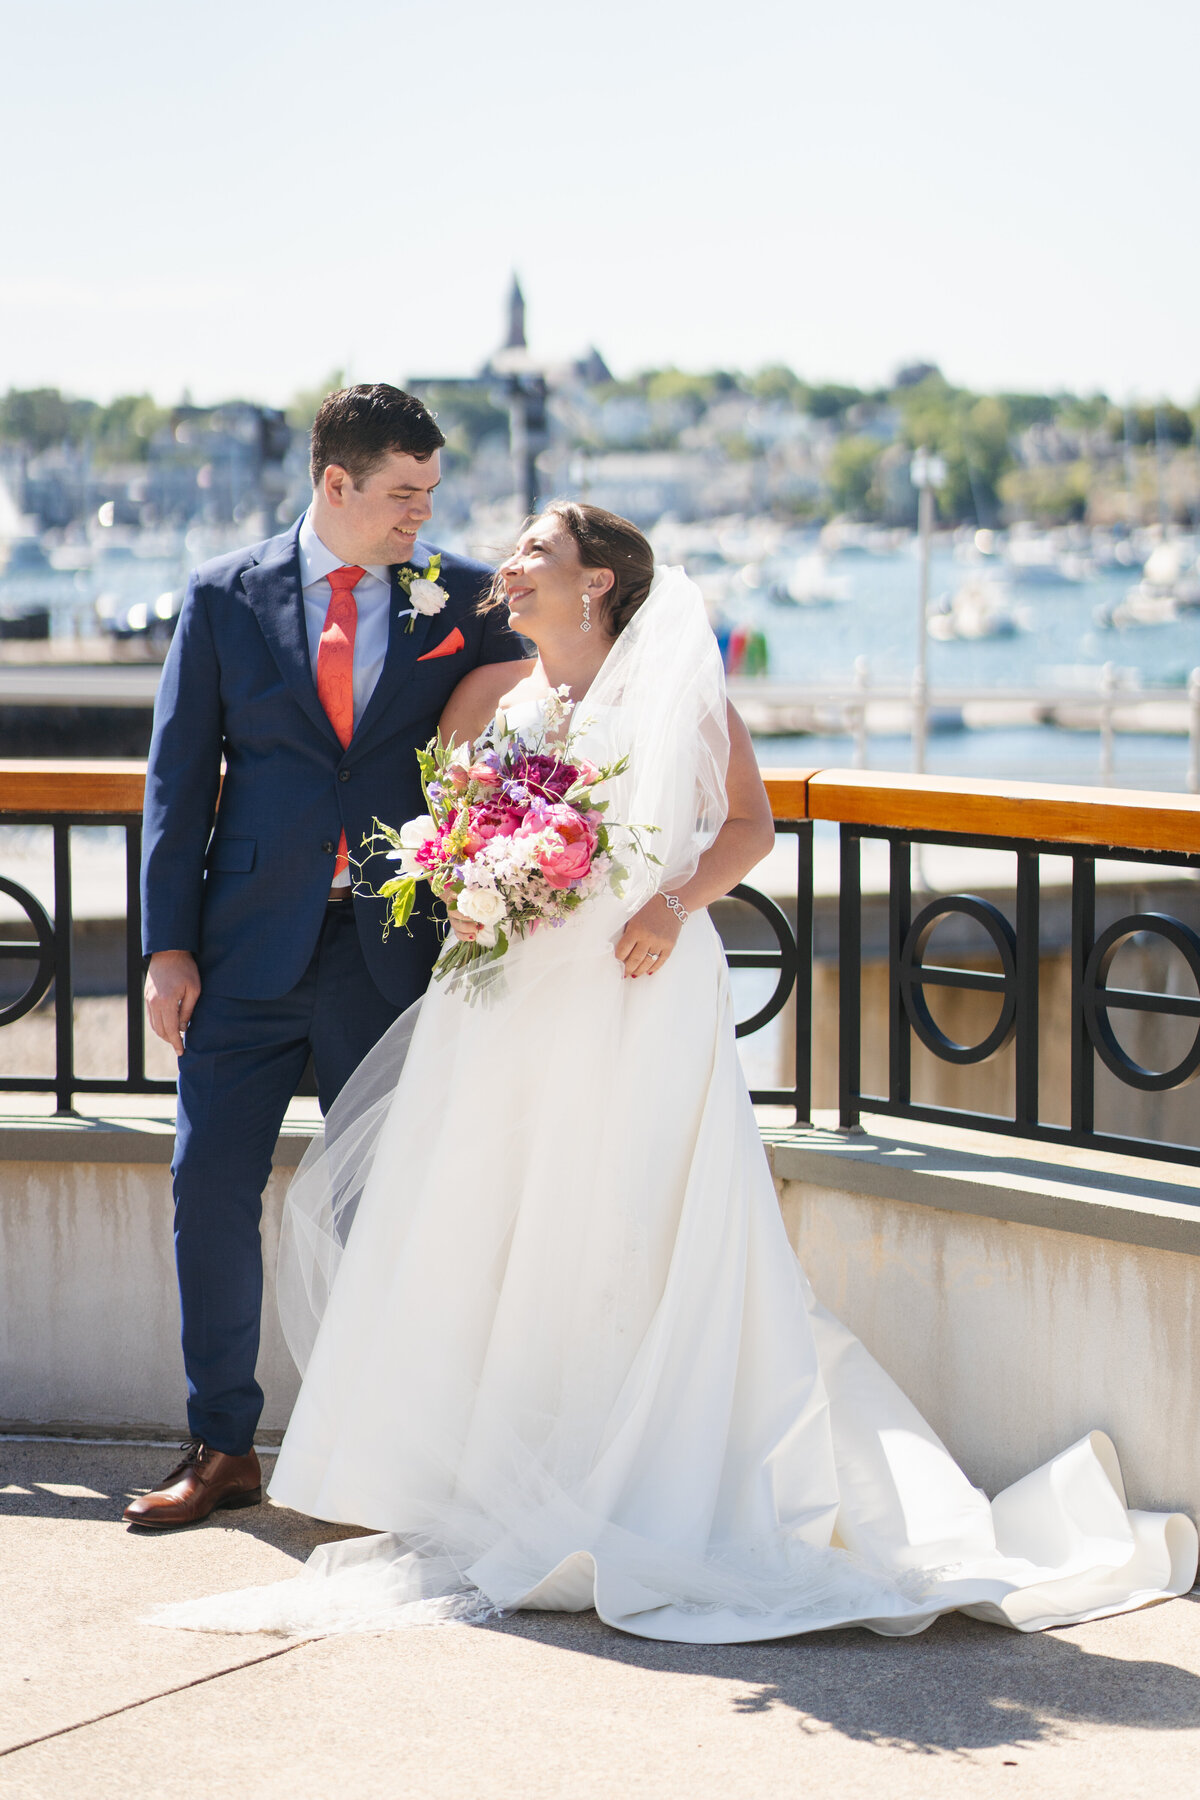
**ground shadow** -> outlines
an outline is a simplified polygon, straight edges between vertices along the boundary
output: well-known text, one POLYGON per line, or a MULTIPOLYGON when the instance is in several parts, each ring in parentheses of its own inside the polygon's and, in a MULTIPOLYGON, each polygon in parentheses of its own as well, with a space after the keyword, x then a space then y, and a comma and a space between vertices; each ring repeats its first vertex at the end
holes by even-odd
POLYGON ((901 1157, 904 1170, 950 1176, 964 1175, 975 1181, 987 1178, 1017 1178, 1025 1185, 1049 1188, 1066 1184, 1112 1194, 1116 1200, 1137 1199, 1153 1203, 1196 1204, 1194 1174, 1182 1167, 1176 1180, 1140 1174, 1128 1169, 1112 1170, 1089 1165, 1085 1170, 1038 1157, 1034 1143, 1008 1152, 991 1152, 981 1145, 931 1144, 868 1129, 849 1137, 820 1127, 808 1137, 787 1128, 765 1134, 766 1142, 785 1146, 798 1142, 805 1148, 812 1144, 826 1154, 853 1162, 871 1156, 901 1157))
MULTIPOLYGON (((605 1626, 594 1613, 564 1615, 528 1612, 479 1627, 646 1670, 695 1675, 736 1684, 729 1704, 746 1717, 786 1708, 805 1732, 833 1730, 852 1740, 923 1754, 965 1754, 1004 1746, 1027 1748, 1068 1739, 1075 1724, 1155 1731, 1200 1728, 1200 1677, 1170 1662, 1105 1655, 1060 1631, 1025 1635, 951 1614, 917 1637, 890 1640, 856 1628, 741 1646, 686 1646, 640 1639, 605 1626)), ((171 1464, 170 1448, 0 1441, 0 1516, 103 1520, 117 1526, 128 1499, 161 1481, 171 1464)), ((332 1526, 276 1505, 214 1514, 193 1530, 247 1534, 301 1561, 319 1544, 362 1534, 355 1528, 332 1526)), ((1196 1607, 1200 1593, 1171 1605, 1196 1607)))
POLYGON ((833 1730, 852 1740, 924 1754, 968 1753, 1001 1747, 1028 1748, 1068 1739, 1073 1725, 1092 1724, 1157 1731, 1200 1727, 1200 1677, 1167 1662, 1108 1657, 1054 1632, 1022 1634, 950 1614, 915 1638, 885 1639, 864 1630, 835 1631, 746 1646, 683 1646, 636 1639, 606 1627, 596 1616, 527 1613, 484 1627, 653 1671, 689 1674, 737 1682, 746 1690, 733 1697, 734 1711, 751 1716, 782 1707, 794 1713, 804 1732, 833 1730))
MULTIPOLYGON (((0 1517, 59 1518, 118 1523, 129 1501, 159 1484, 179 1460, 180 1452, 172 1447, 67 1443, 55 1440, 25 1441, 0 1438, 0 1517)), ((256 1507, 218 1512, 189 1531, 235 1531, 269 1544, 303 1561, 319 1543, 363 1535, 359 1528, 334 1525, 270 1504, 256 1507)), ((266 1481, 274 1468, 274 1450, 259 1453, 266 1481)), ((130 1535, 149 1540, 155 1534, 139 1530, 130 1535)))

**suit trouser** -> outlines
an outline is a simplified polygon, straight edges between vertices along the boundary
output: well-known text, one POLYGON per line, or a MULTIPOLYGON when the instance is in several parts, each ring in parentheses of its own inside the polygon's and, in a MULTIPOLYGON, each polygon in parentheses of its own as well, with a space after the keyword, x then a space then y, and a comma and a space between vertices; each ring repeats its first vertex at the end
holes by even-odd
POLYGON ((251 1448, 264 1397, 254 1375, 259 1346, 262 1291, 261 1204, 282 1119, 312 1052, 322 1112, 401 1011, 381 994, 366 969, 350 902, 328 905, 317 945, 301 982, 278 999, 237 999, 202 991, 186 1036, 179 1072, 177 1134, 173 1166, 175 1237, 190 1432, 218 1450, 239 1456, 251 1448))

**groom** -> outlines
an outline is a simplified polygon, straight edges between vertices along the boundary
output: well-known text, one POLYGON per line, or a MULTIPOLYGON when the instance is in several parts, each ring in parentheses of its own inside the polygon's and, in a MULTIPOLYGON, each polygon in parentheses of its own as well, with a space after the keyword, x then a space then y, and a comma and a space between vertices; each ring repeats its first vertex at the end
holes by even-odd
MULTIPOLYGON (((184 1459, 159 1489, 131 1503, 124 1518, 138 1528, 171 1529, 262 1498, 253 1438, 264 1397, 255 1379, 261 1308, 260 1204, 281 1122, 311 1052, 323 1112, 389 1025, 424 989, 439 944, 428 919, 382 939, 383 904, 352 892, 351 865, 375 817, 396 824, 424 809, 415 752, 434 734, 445 700, 468 669, 525 655, 501 611, 477 612, 491 575, 486 566, 443 552, 438 567, 417 534, 431 515, 444 436, 420 400, 382 383, 335 392, 323 402, 312 430, 312 506, 285 534, 207 563, 193 574, 158 692, 146 783, 142 893, 148 1020, 180 1058, 173 1191, 190 1440, 184 1459)), ((375 887, 395 869, 376 856, 361 869, 361 885, 375 887)))

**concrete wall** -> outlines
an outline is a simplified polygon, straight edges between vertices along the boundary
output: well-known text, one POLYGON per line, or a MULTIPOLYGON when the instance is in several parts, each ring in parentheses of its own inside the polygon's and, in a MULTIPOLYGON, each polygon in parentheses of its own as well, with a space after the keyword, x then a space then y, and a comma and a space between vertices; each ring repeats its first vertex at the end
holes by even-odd
MULTIPOLYGON (((1121 1457, 1131 1505, 1183 1509, 1200 1519, 1200 1266, 1200 1213, 1186 1198, 1194 1173, 1182 1170, 1156 1182, 1162 1164, 1127 1177, 1129 1191, 1087 1192, 1087 1170, 1074 1169, 1075 1193, 1048 1174, 1045 1188, 993 1167, 1002 1157, 959 1155, 948 1184, 959 1193, 926 1192, 917 1204, 896 1196, 896 1171, 885 1159, 928 1151, 875 1137, 859 1155, 852 1186, 837 1177, 838 1156, 817 1150, 800 1179, 780 1176, 788 1154, 776 1153, 777 1184, 788 1233, 821 1301, 842 1318, 909 1394, 975 1482, 992 1494, 1095 1427, 1109 1432, 1121 1457), (1055 1222, 1033 1223, 1002 1215, 1008 1211, 1055 1222)), ((940 1184, 937 1170, 903 1169, 910 1186, 932 1190, 940 1184)))
MULTIPOLYGON (((0 1160, 0 1430, 180 1438, 186 1435, 185 1393, 174 1260, 168 1136, 154 1144, 162 1160, 136 1162, 75 1159, 0 1160)), ((264 1198, 264 1258, 268 1281, 258 1373, 266 1401, 260 1438, 277 1441, 290 1413, 299 1381, 276 1321, 272 1279, 280 1216, 290 1168, 276 1166, 264 1198)))
MULTIPOLYGON (((993 1492, 1095 1426, 1108 1430, 1119 1448, 1134 1505, 1183 1507, 1200 1518, 1200 1341, 1200 1209, 1191 1204, 1194 1171, 1066 1152, 1053 1162, 1042 1149, 928 1127, 904 1140, 888 1122, 889 1136, 844 1137, 830 1129, 767 1134, 788 1231, 821 1299, 847 1322, 921 1408, 975 1481, 993 1492)), ((46 1124, 1 1132, 0 1209, 0 1430, 167 1438, 184 1432, 184 1389, 173 1261, 166 1122, 151 1132, 46 1124)), ((293 1401, 298 1381, 275 1321, 271 1278, 285 1184, 306 1138, 299 1130, 282 1144, 265 1203, 266 1300, 259 1377, 266 1394, 262 1439, 278 1439, 293 1401)))

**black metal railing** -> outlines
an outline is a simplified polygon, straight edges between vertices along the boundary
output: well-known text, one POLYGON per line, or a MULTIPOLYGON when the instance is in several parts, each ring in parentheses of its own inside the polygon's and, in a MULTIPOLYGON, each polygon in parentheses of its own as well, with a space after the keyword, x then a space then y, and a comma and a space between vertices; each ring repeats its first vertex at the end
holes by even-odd
POLYGON ((30 938, 7 936, 0 942, 0 962, 32 963, 34 972, 26 988, 0 1009, 0 1028, 25 1017, 52 992, 55 1021, 54 1074, 0 1076, 0 1093, 54 1093, 58 1114, 72 1114, 77 1095, 153 1095, 174 1093, 175 1082, 147 1077, 145 1066, 145 1018, 143 1004, 139 874, 142 828, 141 813, 3 812, 2 821, 5 826, 48 827, 52 833, 54 914, 51 918, 30 890, 7 878, 0 879, 0 888, 23 910, 34 935, 30 938), (77 1073, 75 1043, 74 913, 71 847, 72 827, 119 827, 125 835, 125 933, 126 1075, 89 1078, 77 1073))
MULTIPOLYGON (((960 1125, 1054 1143, 1200 1163, 1200 1146, 1097 1128, 1096 1062, 1128 1089, 1158 1094, 1183 1087, 1200 1073, 1200 932, 1183 918, 1141 908, 1097 929, 1096 866, 1105 859, 1200 873, 1200 804, 1173 797, 912 780, 831 772, 767 776, 779 834, 795 842, 795 927, 784 904, 744 883, 723 904, 726 918, 747 907, 775 942, 748 948, 744 929, 726 930, 730 969, 774 971, 771 995, 736 1026, 740 1039, 774 1026, 781 1063, 795 1056, 791 1083, 753 1090, 755 1103, 792 1107, 799 1122, 811 1118, 814 978, 814 817, 840 826, 840 884, 837 899, 838 1108, 842 1128, 855 1129, 863 1112, 960 1125), (1043 952, 1041 856, 1071 859, 1069 1076, 1070 1118, 1064 1124, 1045 1117, 1039 1075, 1039 976, 1043 952), (888 845, 887 1043, 885 1091, 869 1092, 863 1086, 863 844, 874 839, 888 845), (1011 1111, 977 1110, 914 1099, 913 1041, 943 1064, 984 1065, 1013 1045, 1015 1098, 1011 1111), (1015 857, 1014 901, 1009 913, 991 899, 964 893, 926 894, 914 879, 914 852, 924 845, 1003 851, 1015 857), (1120 948, 1132 938, 1156 938, 1180 958, 1196 987, 1195 995, 1114 987, 1110 979, 1120 948), (1122 1044, 1112 1021, 1124 1011, 1192 1021, 1195 1029, 1184 1053, 1160 1068, 1139 1063, 1122 1044), (973 990, 996 999, 997 1017, 974 1042, 957 1041, 938 1022, 928 996, 940 988, 973 990), (927 961, 931 934, 950 919, 969 922, 988 942, 995 969, 927 961), (977 824, 977 829, 942 830, 945 818, 977 824), (1036 830, 1048 819, 1062 836, 1036 830), (778 1042, 781 1019, 790 1042, 778 1042)), ((141 846, 140 776, 76 769, 64 790, 65 806, 21 804, 59 790, 55 772, 36 779, 11 765, 0 775, 0 824, 50 828, 53 846, 53 917, 28 889, 0 872, 0 887, 24 912, 31 936, 4 935, 0 960, 28 965, 30 979, 0 1010, 0 1029, 23 1018, 52 993, 55 1016, 54 1074, 0 1076, 0 1093, 53 1092, 58 1112, 72 1112, 79 1095, 169 1095, 175 1083, 147 1077, 138 877, 141 846), (124 927, 125 1075, 82 1076, 76 1068, 72 828, 117 827, 124 835, 126 905, 124 927)))
POLYGON ((1096 1128, 1096 1059, 1126 1088, 1163 1093, 1187 1085, 1200 1071, 1200 936, 1187 922, 1162 912, 1129 913, 1096 933, 1096 864, 1104 860, 1200 872, 1200 855, 936 831, 909 833, 845 823, 840 826, 839 941, 839 1116, 842 1129, 856 1129, 862 1112, 954 1125, 1053 1143, 1200 1165, 1200 1146, 1096 1128), (1069 1123, 1051 1122, 1043 1116, 1039 1063, 1040 913, 1042 855, 1071 859, 1069 1123), (861 846, 872 837, 889 845, 888 1054, 886 1092, 862 1090, 861 846), (913 912, 912 856, 919 845, 1008 851, 1017 859, 1013 919, 989 900, 965 894, 937 895, 913 912), (959 1065, 982 1064, 1014 1045, 1015 1103, 1009 1114, 920 1102, 913 1097, 912 1056, 914 1038, 936 1059, 959 1065), (1132 940, 1156 937, 1180 954, 1197 987, 1196 995, 1111 987, 1108 978, 1119 949, 1132 940), (1185 1054, 1161 1069, 1144 1066, 1120 1043, 1111 1017, 1122 1010, 1195 1020, 1196 1030, 1185 1054), (955 1040, 935 1022, 924 990, 937 987, 975 990, 994 995, 999 1004, 995 1023, 973 1044, 955 1040), (999 970, 927 964, 923 956, 936 925, 956 915, 972 920, 989 937, 999 970))
POLYGON ((776 832, 795 835, 797 856, 796 866, 797 926, 794 931, 785 910, 770 897, 750 885, 740 884, 732 890, 727 900, 747 905, 766 921, 776 939, 775 949, 759 950, 726 947, 726 959, 731 969, 774 969, 777 977, 773 992, 753 1014, 737 1023, 736 1034, 741 1039, 762 1030, 783 1012, 789 999, 794 997, 792 1026, 794 1065, 793 1086, 751 1089, 753 1104, 795 1107, 797 1122, 810 1120, 813 979, 812 950, 813 891, 813 821, 776 819, 776 832))

